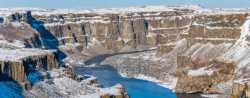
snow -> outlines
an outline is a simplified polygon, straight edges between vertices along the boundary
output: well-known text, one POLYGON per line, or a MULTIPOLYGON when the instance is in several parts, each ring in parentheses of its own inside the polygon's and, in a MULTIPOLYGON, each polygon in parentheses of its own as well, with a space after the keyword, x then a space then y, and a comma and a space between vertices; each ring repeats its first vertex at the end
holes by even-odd
POLYGON ((243 25, 242 25, 241 29, 241 33, 240 37, 232 48, 224 54, 221 58, 232 61, 236 63, 236 67, 235 71, 236 75, 236 79, 233 81, 239 83, 244 83, 249 80, 248 78, 244 78, 244 73, 245 74, 249 74, 248 73, 241 70, 245 69, 243 70, 248 70, 250 62, 250 47, 248 45, 249 41, 248 43, 247 39, 250 35, 250 18, 249 16, 243 25), (237 76, 240 75, 240 77, 237 76), (243 77, 241 77, 242 75, 243 77))
MULTIPOLYGON (((14 42, 9 42, 6 40, 0 40, 0 45, 2 47, 11 47, 20 48, 24 48, 25 47, 24 42, 17 40, 12 41, 14 42)), ((0 39, 2 38, 0 35, 0 39)))
POLYGON ((92 39, 88 44, 88 48, 91 47, 97 46, 102 44, 101 43, 100 41, 97 40, 99 39, 93 38, 92 39))
POLYGON ((44 93, 48 96, 54 98, 100 98, 100 96, 105 95, 121 95, 122 93, 120 88, 124 88, 120 85, 119 84, 109 88, 101 88, 95 85, 90 84, 89 85, 90 81, 97 79, 95 77, 91 76, 88 78, 81 81, 80 82, 67 77, 66 76, 65 70, 64 68, 60 68, 58 69, 54 69, 48 72, 50 75, 50 79, 49 79, 42 81, 39 82, 34 85, 32 90, 29 91, 30 93, 36 97, 44 97, 44 93))
POLYGON ((249 13, 250 11, 248 8, 241 8, 237 9, 233 8, 228 9, 225 8, 221 9, 206 9, 198 10, 199 15, 200 14, 209 15, 216 15, 220 14, 221 15, 236 14, 240 14, 249 13))
POLYGON ((209 98, 219 98, 219 94, 201 94, 202 97, 209 98))
POLYGON ((5 61, 17 61, 26 57, 33 56, 46 55, 55 51, 56 50, 45 50, 33 48, 28 48, 16 49, 0 48, 0 52, 1 56, 0 55, 0 60, 5 61))
POLYGON ((209 43, 205 44, 197 43, 193 45, 183 54, 186 56, 191 56, 191 57, 193 60, 198 59, 201 61, 203 60, 204 61, 215 58, 218 56, 220 56, 224 54, 224 53, 228 51, 228 49, 233 45, 230 43, 223 43, 216 45, 209 43))
POLYGON ((87 23, 92 23, 90 24, 97 23, 102 23, 107 24, 105 23, 110 23, 110 21, 106 21, 102 19, 97 20, 99 19, 93 19, 91 20, 82 20, 74 22, 67 22, 61 23, 63 22, 59 22, 47 23, 43 25, 47 27, 54 26, 58 26, 70 24, 74 24, 87 23))
POLYGON ((61 92, 62 93, 68 95, 71 93, 75 93, 80 94, 82 89, 81 88, 81 84, 79 83, 78 82, 66 77, 61 77, 63 78, 56 78, 55 77, 54 82, 56 86, 57 87, 58 87, 61 92))
MULTIPOLYGON (((99 9, 88 9, 90 10, 84 9, 51 9, 33 8, 0 8, 0 16, 7 16, 13 13, 17 12, 21 12, 25 13, 27 11, 32 11, 34 15, 46 15, 48 16, 54 14, 62 14, 77 13, 75 14, 82 13, 89 13, 106 14, 125 14, 135 12, 158 12, 173 11, 176 9, 187 9, 198 10, 202 9, 198 6, 194 5, 190 5, 172 6, 165 6, 161 5, 163 6, 151 6, 135 7, 117 8, 99 9)), ((156 13, 152 15, 157 15, 160 13, 156 13)), ((146 15, 148 15, 147 13, 146 15)))
POLYGON ((237 79, 233 81, 236 83, 243 84, 249 81, 250 79, 250 78, 246 78, 242 79, 237 79))
POLYGON ((100 95, 96 93, 92 94, 84 95, 75 96, 74 98, 100 98, 100 95))
POLYGON ((188 47, 188 43, 187 39, 183 38, 185 39, 182 39, 176 42, 175 48, 171 51, 173 56, 174 53, 174 55, 183 54, 184 52, 185 51, 186 51, 188 47))
MULTIPOLYGON (((248 47, 246 39, 250 36, 250 18, 249 20, 250 16, 247 21, 246 19, 246 21, 241 28, 242 31, 241 32, 240 39, 238 40, 237 41, 233 47, 223 56, 224 58, 232 60, 238 63, 241 62, 243 64, 249 61, 246 60, 242 61, 250 52, 249 47, 248 47)), ((245 65, 237 64, 238 67, 241 67, 245 65)))
POLYGON ((241 28, 242 32, 241 30, 241 34, 240 38, 246 39, 244 38, 248 36, 249 36, 250 32, 250 16, 249 18, 248 16, 246 21, 241 28))
POLYGON ((120 95, 124 92, 121 90, 124 90, 123 86, 120 84, 116 84, 116 85, 109 88, 105 88, 99 89, 99 91, 97 93, 85 95, 82 95, 74 97, 75 98, 100 98, 100 96, 107 95, 120 95))
POLYGON ((54 69, 50 71, 49 72, 51 77, 57 78, 62 76, 64 74, 61 72, 64 72, 62 71, 66 69, 64 68, 60 68, 58 69, 54 69))
POLYGON ((206 38, 200 37, 196 37, 193 39, 202 40, 217 40, 221 41, 219 40, 230 41, 236 41, 236 39, 224 38, 206 38))
MULTIPOLYGON (((60 45, 59 48, 62 49, 67 49, 65 50, 72 49, 76 49, 76 48, 81 46, 81 44, 79 43, 67 43, 64 45, 60 45)), ((68 38, 72 38, 70 37, 65 37, 68 38)))
POLYGON ((188 76, 203 76, 208 75, 209 76, 213 74, 214 72, 214 70, 212 69, 208 69, 208 67, 204 67, 194 70, 188 70, 188 76))
POLYGON ((155 30, 165 30, 178 29, 184 29, 189 27, 189 25, 185 25, 187 26, 178 27, 174 27, 162 28, 152 28, 150 29, 154 31, 155 30))
MULTIPOLYGON (((169 80, 167 81, 162 81, 153 77, 148 76, 141 74, 136 75, 138 76, 133 76, 133 78, 144 80, 150 81, 155 83, 158 84, 158 85, 163 87, 168 88, 174 91, 175 87, 176 87, 177 81, 178 80, 177 77, 173 76, 167 76, 169 80)), ((119 74, 123 77, 128 77, 127 74, 123 73, 121 73, 119 74)))
POLYGON ((236 28, 230 27, 218 27, 206 26, 206 29, 214 30, 221 29, 229 29, 234 30, 236 28))
POLYGON ((15 27, 20 27, 26 25, 24 23, 20 22, 11 22, 11 25, 15 27))
POLYGON ((147 16, 154 15, 159 15, 161 11, 162 12, 166 12, 173 11, 180 9, 187 9, 194 10, 195 12, 195 14, 203 14, 207 15, 212 14, 212 15, 217 14, 232 14, 232 13, 236 14, 240 14, 249 13, 250 11, 249 9, 206 9, 199 7, 201 6, 193 5, 186 5, 172 6, 168 6, 160 5, 158 6, 143 6, 120 8, 113 8, 95 9, 51 9, 33 8, 0 8, 0 16, 5 17, 17 12, 21 13, 25 13, 27 11, 32 11, 32 14, 35 15, 43 15, 48 16, 56 14, 68 14, 72 13, 77 14, 88 14, 92 13, 101 14, 121 14, 136 13, 133 15, 139 14, 136 12, 149 12, 143 15, 147 16), (153 13, 156 12, 158 13, 153 13))
POLYGON ((184 56, 188 56, 193 54, 196 50, 197 49, 203 45, 199 43, 197 43, 193 45, 184 53, 184 56))
MULTIPOLYGON (((100 96, 105 95, 121 95, 122 93, 122 91, 123 87, 119 84, 118 84, 114 86, 109 88, 101 88, 89 87, 89 89, 93 89, 96 90, 92 93, 86 94, 81 94, 81 92, 77 92, 79 93, 71 97, 76 98, 100 98, 100 96)), ((56 85, 60 87, 60 91, 61 90, 67 94, 67 90, 68 92, 72 92, 72 90, 72 89, 76 89, 74 90, 73 91, 75 91, 79 89, 80 88, 76 88, 79 87, 79 84, 75 83, 71 80, 65 79, 62 78, 61 80, 57 81, 55 82, 57 82, 56 85), (65 82, 66 81, 68 82, 65 82), (58 84, 60 85, 57 85, 58 84), (67 86, 68 85, 70 86, 67 86)), ((87 84, 82 84, 85 85, 87 84)))
POLYGON ((116 85, 110 88, 105 88, 101 90, 101 95, 106 95, 104 94, 113 95, 121 95, 123 89, 124 89, 122 85, 120 84, 116 84, 116 85))
POLYGON ((145 16, 158 16, 162 13, 158 12, 156 13, 150 13, 142 14, 145 16))

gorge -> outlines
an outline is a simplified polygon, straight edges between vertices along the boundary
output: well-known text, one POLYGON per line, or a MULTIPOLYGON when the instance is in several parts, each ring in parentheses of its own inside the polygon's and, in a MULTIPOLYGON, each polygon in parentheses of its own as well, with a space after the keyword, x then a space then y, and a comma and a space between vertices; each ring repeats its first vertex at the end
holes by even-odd
POLYGON ((186 94, 184 98, 188 98, 189 94, 194 94, 199 98, 207 97, 211 94, 212 98, 246 98, 250 97, 249 86, 249 76, 250 52, 249 48, 250 20, 250 9, 205 9, 198 6, 146 6, 144 7, 117 8, 105 9, 81 10, 57 9, 35 9, 37 8, 16 9, 12 8, 0 9, 0 85, 12 85, 7 82, 14 82, 18 87, 20 98, 25 97, 30 98, 46 96, 46 98, 127 98, 134 98, 124 80, 132 82, 134 78, 144 80, 135 80, 145 85, 150 85, 157 90, 157 86, 160 91, 166 89, 166 93, 174 97, 183 98, 183 96, 171 92, 186 94), (118 79, 112 85, 104 83, 114 80, 104 80, 107 77, 115 77, 118 79), (107 67, 117 72, 110 74, 105 67, 107 67), (98 73, 84 73, 84 71, 96 72, 98 73), (117 85, 117 81, 124 82, 117 85), (120 77, 116 77, 116 73, 120 77))

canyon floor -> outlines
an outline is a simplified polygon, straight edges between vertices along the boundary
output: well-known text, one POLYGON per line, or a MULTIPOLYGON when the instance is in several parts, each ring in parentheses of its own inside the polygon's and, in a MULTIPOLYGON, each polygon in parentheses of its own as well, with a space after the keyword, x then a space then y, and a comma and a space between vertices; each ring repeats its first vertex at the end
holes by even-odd
MULTIPOLYGON (((18 8, 0 8, 0 87, 3 91, 0 96, 4 98, 135 98, 130 95, 131 89, 126 89, 127 85, 124 81, 135 79, 146 85, 151 85, 152 88, 157 87, 160 93, 164 87, 166 92, 174 94, 169 96, 181 98, 250 98, 250 90, 249 86, 250 80, 250 42, 250 9, 207 9, 196 6, 145 6, 141 7, 118 8, 85 10, 61 9, 18 8), (111 69, 116 72, 111 75, 105 68, 111 69), (117 77, 119 81, 114 83, 111 77, 117 77), (112 81, 111 86, 104 85, 108 81, 112 81), (89 74, 83 72, 85 71, 90 72, 89 74), (97 70, 91 69, 97 67, 97 70)), ((152 97, 157 97, 158 95, 153 96, 148 95, 152 97)))

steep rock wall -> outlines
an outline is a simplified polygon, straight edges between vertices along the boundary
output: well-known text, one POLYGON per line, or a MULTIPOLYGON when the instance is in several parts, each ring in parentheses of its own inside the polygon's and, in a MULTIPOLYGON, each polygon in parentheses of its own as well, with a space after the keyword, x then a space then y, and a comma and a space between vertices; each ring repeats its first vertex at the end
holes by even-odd
POLYGON ((1 81, 5 81, 9 78, 10 79, 18 82, 24 87, 27 89, 26 87, 28 86, 30 82, 33 82, 28 78, 32 77, 31 74, 32 73, 39 70, 51 70, 59 67, 58 64, 57 60, 55 56, 55 52, 51 51, 42 50, 38 49, 7 49, 1 48, 1 53, 3 53, 3 54, 0 61, 1 61, 0 68, 1 68, 0 72, 1 76, 3 76, 6 78, 1 78, 1 81))

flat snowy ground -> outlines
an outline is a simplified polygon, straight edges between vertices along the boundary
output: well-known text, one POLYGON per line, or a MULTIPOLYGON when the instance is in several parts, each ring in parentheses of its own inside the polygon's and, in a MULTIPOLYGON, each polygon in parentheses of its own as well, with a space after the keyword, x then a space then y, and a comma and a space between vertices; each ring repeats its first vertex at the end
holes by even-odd
POLYGON ((45 55, 53 52, 55 50, 46 50, 31 48, 14 49, 3 48, 0 48, 0 52, 1 56, 0 55, 0 60, 10 61, 14 61, 19 60, 26 57, 31 56, 45 55))

